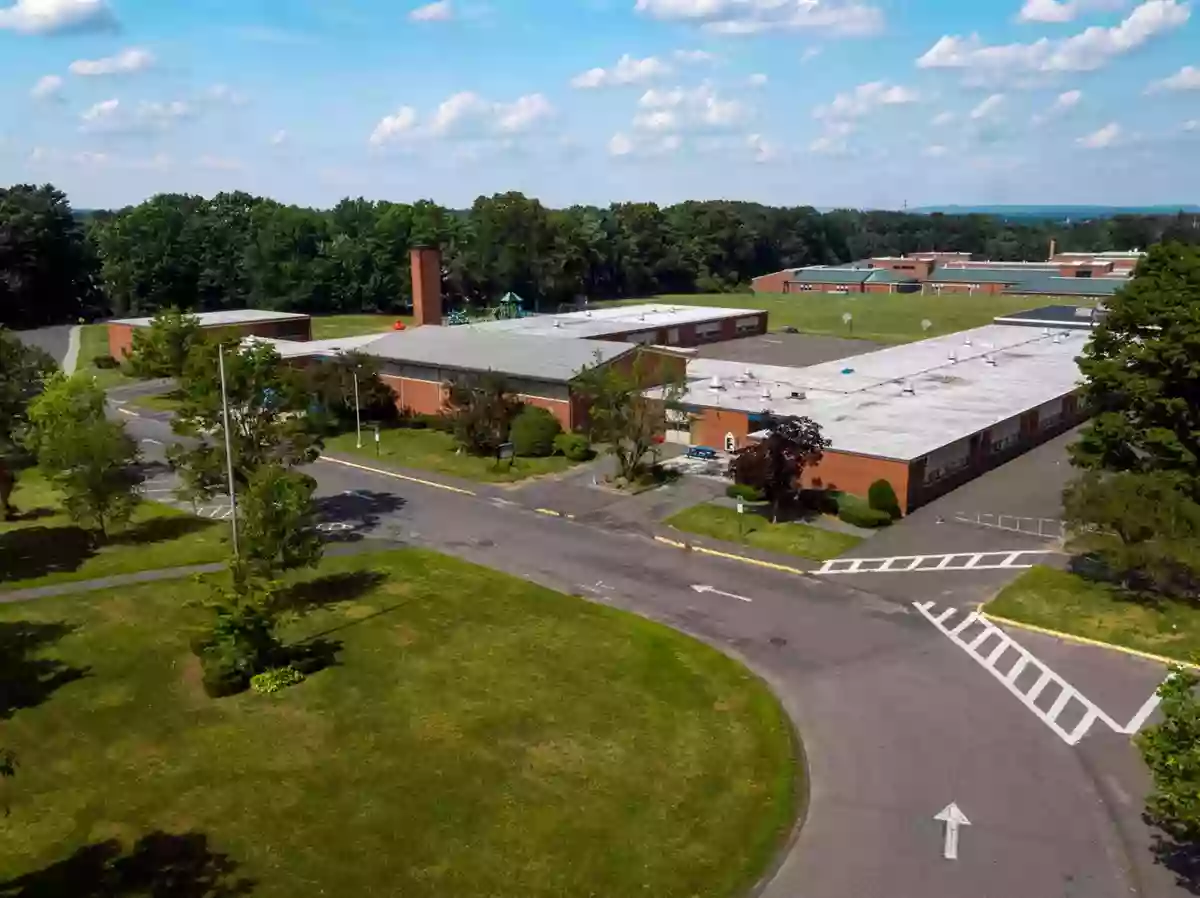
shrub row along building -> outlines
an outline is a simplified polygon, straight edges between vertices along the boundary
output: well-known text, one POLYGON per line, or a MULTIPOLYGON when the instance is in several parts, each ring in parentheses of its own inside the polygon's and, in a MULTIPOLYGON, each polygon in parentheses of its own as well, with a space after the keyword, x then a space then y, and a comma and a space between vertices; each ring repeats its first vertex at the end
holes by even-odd
POLYGON ((755 293, 797 293, 820 292, 847 293, 998 294, 1038 296, 1064 296, 1095 299, 1110 297, 1126 282, 1143 254, 1139 252, 1114 252, 1094 254, 1054 253, 1052 246, 1050 259, 1045 262, 997 262, 973 260, 968 253, 915 253, 897 257, 876 257, 844 266, 815 266, 783 270, 752 279, 755 293))
MULTIPOLYGON (((875 479, 889 480, 906 512, 1080 421, 1085 414, 1076 397, 1080 376, 1076 363, 1096 314, 1091 309, 1048 307, 1008 317, 985 327, 806 367, 766 365, 699 357, 690 347, 765 334, 768 322, 765 311, 648 304, 523 317, 448 327, 442 327, 440 260, 435 250, 417 249, 412 256, 416 329, 311 342, 307 317, 248 311, 200 316, 203 327, 233 329, 272 343, 283 358, 301 360, 359 352, 379 359, 381 377, 394 391, 398 408, 435 415, 446 408, 446 383, 464 375, 495 373, 524 402, 548 408, 568 431, 586 427, 589 409, 576 387, 579 374, 591 366, 628 366, 641 357, 650 395, 662 397, 662 385, 673 379, 687 384, 681 407, 668 411, 668 442, 707 445, 732 452, 759 437, 769 416, 808 416, 818 423, 833 444, 819 465, 806 472, 806 485, 864 494, 875 479)), ((128 347, 126 331, 149 323, 142 320, 112 322, 110 346, 128 347)))

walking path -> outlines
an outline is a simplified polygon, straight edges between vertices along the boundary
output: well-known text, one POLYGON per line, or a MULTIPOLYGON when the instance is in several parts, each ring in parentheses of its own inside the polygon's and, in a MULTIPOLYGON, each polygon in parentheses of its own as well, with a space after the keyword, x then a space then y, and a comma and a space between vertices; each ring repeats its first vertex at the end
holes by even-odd
POLYGON ((69 335, 67 351, 62 362, 62 369, 65 374, 70 375, 74 373, 77 366, 79 353, 81 345, 81 337, 82 327, 78 325, 71 328, 69 335))

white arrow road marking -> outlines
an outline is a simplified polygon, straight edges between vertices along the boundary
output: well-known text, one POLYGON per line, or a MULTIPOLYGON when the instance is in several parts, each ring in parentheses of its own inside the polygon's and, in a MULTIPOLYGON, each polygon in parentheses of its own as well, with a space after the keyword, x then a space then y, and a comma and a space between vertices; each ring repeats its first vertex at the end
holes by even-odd
POLYGON ((953 800, 933 818, 945 824, 944 849, 944 858, 948 860, 956 860, 958 856, 959 826, 971 825, 970 821, 953 800))
POLYGON ((709 593, 731 598, 748 603, 752 602, 752 599, 739 595, 723 591, 707 585, 692 585, 691 589, 698 593, 709 593))

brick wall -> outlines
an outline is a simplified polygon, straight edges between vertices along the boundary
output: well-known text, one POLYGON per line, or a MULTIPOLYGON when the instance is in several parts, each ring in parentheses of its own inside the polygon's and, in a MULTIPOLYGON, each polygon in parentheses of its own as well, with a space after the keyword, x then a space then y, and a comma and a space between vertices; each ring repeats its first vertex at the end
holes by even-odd
POLYGON ((890 482, 901 505, 901 510, 907 512, 910 474, 908 463, 893 460, 879 459, 857 454, 826 451, 817 465, 804 471, 801 484, 807 488, 838 490, 864 497, 868 495, 870 485, 881 478, 890 482))
MULTIPOLYGON (((122 360, 128 355, 132 347, 132 339, 133 327, 129 325, 109 324, 107 329, 109 354, 115 359, 122 360)), ((86 364, 90 364, 90 360, 80 360, 86 364)))
POLYGON ((694 444, 707 446, 724 451, 726 435, 733 434, 736 448, 745 447, 750 430, 748 416, 745 412, 707 408, 702 410, 692 426, 692 440, 694 444))
POLYGON ((791 270, 783 270, 751 279, 752 289, 755 293, 781 293, 786 292, 785 284, 791 276, 791 270))

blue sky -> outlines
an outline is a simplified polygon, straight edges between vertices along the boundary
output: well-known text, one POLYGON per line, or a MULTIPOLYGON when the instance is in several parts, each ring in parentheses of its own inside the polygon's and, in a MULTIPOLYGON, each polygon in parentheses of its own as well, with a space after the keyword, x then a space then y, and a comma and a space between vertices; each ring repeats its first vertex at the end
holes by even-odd
POLYGON ((80 207, 122 206, 163 190, 202 193, 238 188, 290 202, 327 206, 347 195, 463 206, 481 193, 518 189, 556 206, 626 200, 741 199, 774 203, 891 208, 936 203, 1180 203, 1200 200, 1200 12, 1185 0, 446 0, 423 5, 410 0, 0 0, 0 183, 53 181, 80 207))

